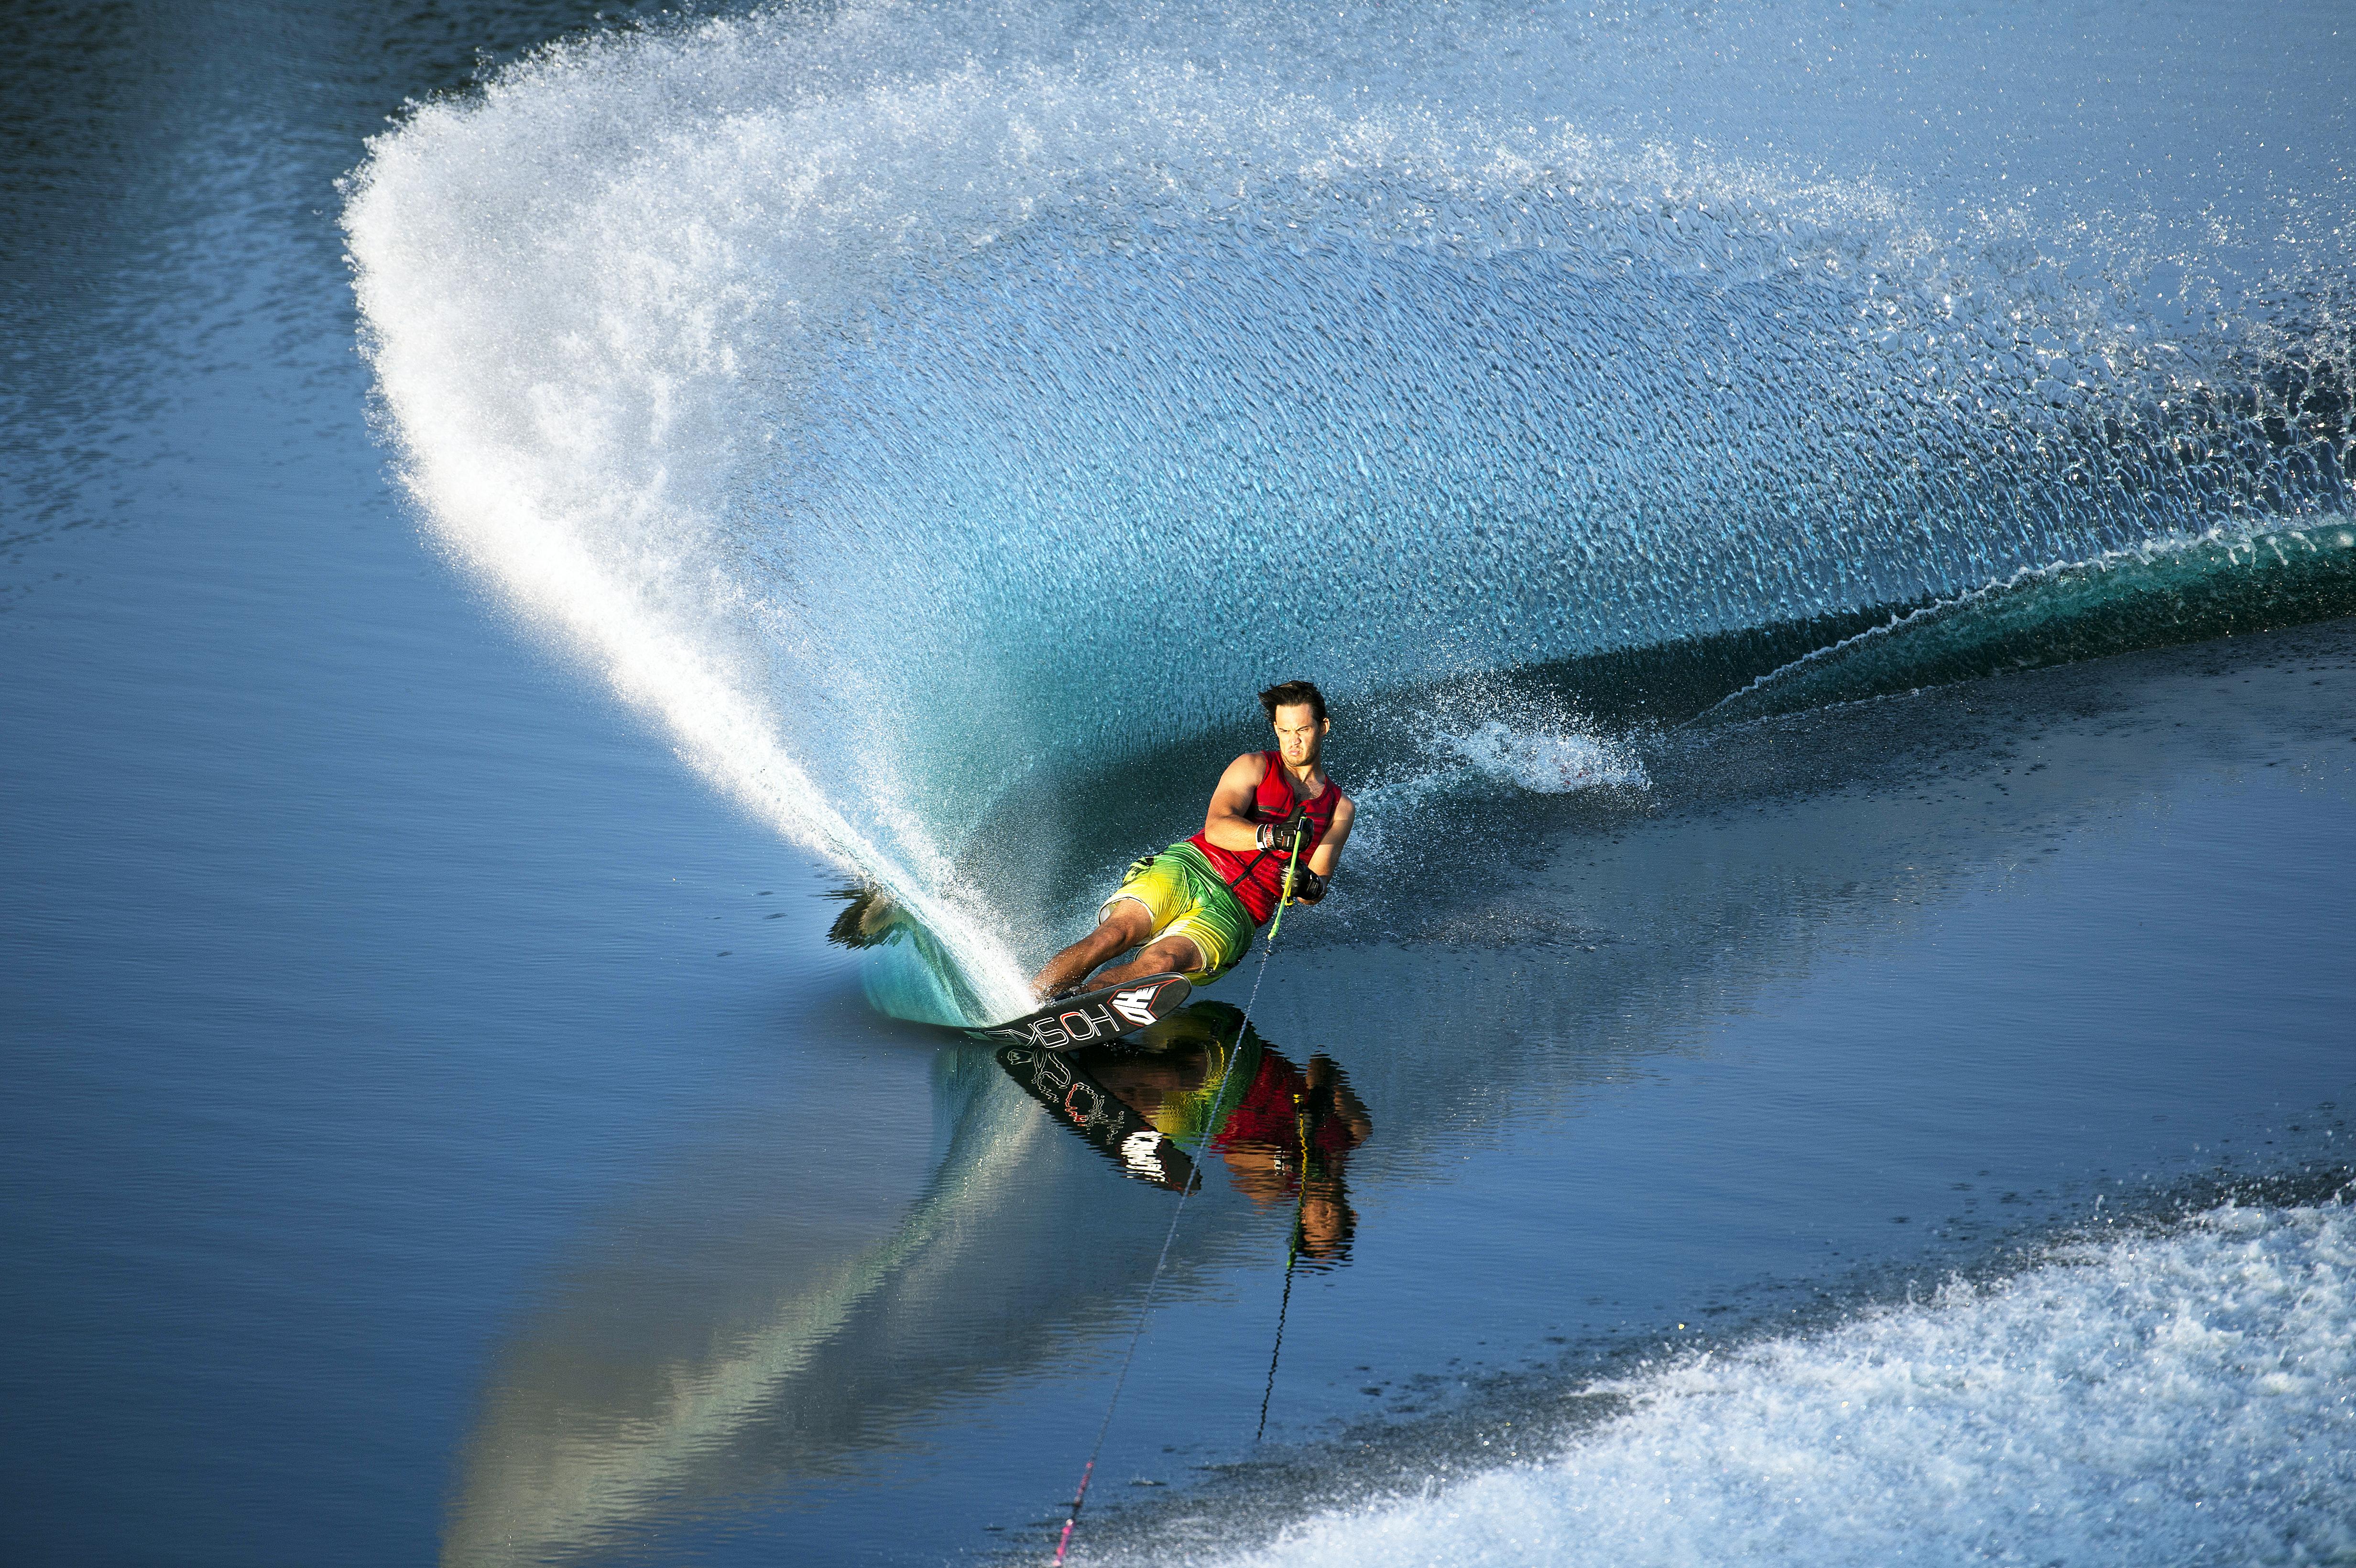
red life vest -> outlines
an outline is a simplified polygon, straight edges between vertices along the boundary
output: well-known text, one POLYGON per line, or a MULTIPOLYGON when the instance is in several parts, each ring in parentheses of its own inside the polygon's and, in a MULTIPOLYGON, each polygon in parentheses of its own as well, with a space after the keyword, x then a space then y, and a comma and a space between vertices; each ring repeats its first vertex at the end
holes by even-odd
MULTIPOLYGON (((1256 925, 1268 922, 1281 895, 1284 872, 1290 857, 1272 850, 1236 853, 1212 844, 1205 834, 1198 833, 1189 841, 1201 851, 1236 895, 1256 925)), ((1310 832, 1299 852, 1299 864, 1304 868, 1325 835, 1343 795, 1329 775, 1321 793, 1305 803, 1299 803, 1277 752, 1260 752, 1265 769, 1248 818, 1256 823, 1282 821, 1291 816, 1298 804, 1304 804, 1310 832)))

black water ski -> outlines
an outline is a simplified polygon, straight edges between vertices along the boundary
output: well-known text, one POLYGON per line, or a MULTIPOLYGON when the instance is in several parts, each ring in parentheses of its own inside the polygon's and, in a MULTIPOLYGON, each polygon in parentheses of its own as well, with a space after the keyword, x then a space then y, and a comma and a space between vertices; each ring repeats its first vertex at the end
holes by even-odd
POLYGON ((1052 1051, 1114 1040, 1159 1021, 1185 1005, 1192 985, 1179 974, 1162 974, 1062 998, 1033 1013, 993 1027, 969 1031, 982 1038, 1052 1051))

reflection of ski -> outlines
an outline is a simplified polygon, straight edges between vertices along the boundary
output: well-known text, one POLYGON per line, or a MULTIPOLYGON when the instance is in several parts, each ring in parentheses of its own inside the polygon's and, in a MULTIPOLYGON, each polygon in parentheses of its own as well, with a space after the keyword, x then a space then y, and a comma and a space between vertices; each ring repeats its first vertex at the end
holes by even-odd
POLYGON ((1186 1002, 1192 985, 1180 975, 1164 973, 1060 999, 1033 1013, 1000 1025, 969 1031, 989 1040, 1017 1042, 1039 1050, 1052 1051, 1097 1041, 1108 1041, 1155 1023, 1174 1012, 1186 1002))
POLYGON ((994 1053, 998 1062, 1022 1087, 1119 1166, 1124 1175, 1179 1191, 1185 1191, 1194 1175, 1194 1162, 1180 1147, 1164 1136, 1133 1109, 1091 1078, 1071 1056, 1025 1044, 1002 1046, 994 1053))

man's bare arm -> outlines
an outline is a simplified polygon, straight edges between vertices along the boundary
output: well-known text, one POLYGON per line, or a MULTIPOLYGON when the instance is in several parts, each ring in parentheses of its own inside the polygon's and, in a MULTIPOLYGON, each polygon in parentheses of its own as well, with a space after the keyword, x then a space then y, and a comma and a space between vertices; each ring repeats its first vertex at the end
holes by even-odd
POLYGON ((1205 835, 1213 845, 1239 854, 1258 848, 1257 827, 1248 816, 1266 766, 1258 753, 1245 753, 1226 767, 1211 798, 1205 821, 1205 835))
POLYGON ((1345 796, 1335 807, 1329 827, 1308 861, 1309 869, 1323 879, 1333 874, 1340 852, 1346 841, 1355 816, 1355 803, 1345 796))

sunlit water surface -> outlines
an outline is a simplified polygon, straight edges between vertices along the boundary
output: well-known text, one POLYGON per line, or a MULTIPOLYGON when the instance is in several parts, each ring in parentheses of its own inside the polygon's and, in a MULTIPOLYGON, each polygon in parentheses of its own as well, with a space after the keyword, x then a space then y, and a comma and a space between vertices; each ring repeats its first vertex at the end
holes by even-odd
POLYGON ((2349 1212, 2356 590, 2349 394, 2349 32, 2331 6, 2000 9, 1978 15, 863 7, 628 23, 559 3, 333 14, 244 4, 31 8, 4 81, 0 682, 0 1206, 6 1538, 27 1562, 936 1562, 1047 1551, 1107 1409, 1177 1196, 1198 1175, 1106 1440, 1076 1550, 1115 1562, 2335 1562, 2352 1554, 2349 1212), (1333 765, 1364 811, 1345 879, 1154 1049, 1040 1069, 916 1023, 1000 1009, 1133 856, 1191 827, 1218 763, 1255 742, 1250 689, 1300 672, 1336 698, 1333 765), (860 958, 823 940, 846 880, 884 888, 921 928, 860 958))

